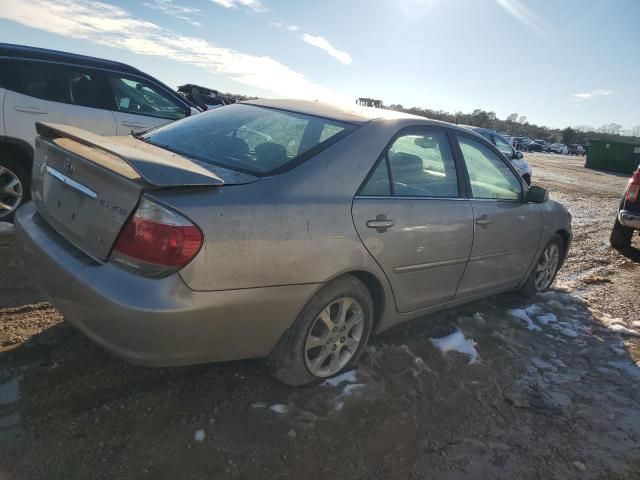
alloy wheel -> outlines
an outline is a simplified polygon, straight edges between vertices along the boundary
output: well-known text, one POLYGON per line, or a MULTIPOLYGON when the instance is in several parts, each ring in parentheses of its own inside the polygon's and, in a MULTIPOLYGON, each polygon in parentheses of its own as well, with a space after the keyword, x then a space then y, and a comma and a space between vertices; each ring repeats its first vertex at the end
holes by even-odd
POLYGON ((540 259, 536 268, 535 286, 537 291, 542 292, 549 288, 553 280, 559 264, 560 256, 560 250, 557 243, 550 243, 545 249, 540 259))
POLYGON ((0 219, 8 216, 14 212, 21 203, 23 196, 23 188, 22 183, 16 174, 7 168, 0 166, 0 219))
POLYGON ((329 377, 337 373, 352 359, 361 343, 364 327, 364 318, 363 309, 358 301, 350 297, 343 297, 333 301, 324 307, 317 316, 308 332, 304 349, 305 363, 310 373, 321 378, 329 377))

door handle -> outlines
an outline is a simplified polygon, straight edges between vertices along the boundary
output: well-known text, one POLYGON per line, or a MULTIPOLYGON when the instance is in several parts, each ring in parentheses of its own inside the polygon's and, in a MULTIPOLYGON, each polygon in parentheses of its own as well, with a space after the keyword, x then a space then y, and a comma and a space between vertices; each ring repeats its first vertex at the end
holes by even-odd
POLYGON ((475 223, 478 225, 483 226, 487 226, 493 223, 493 219, 492 221, 487 215, 482 215, 476 219, 475 223))
POLYGON ((13 110, 25 113, 40 114, 47 114, 48 112, 37 107, 25 106, 15 106, 13 110))
POLYGON ((387 219, 386 215, 377 215, 375 220, 367 220, 366 224, 368 228, 374 228, 379 233, 383 233, 389 228, 393 227, 395 224, 392 219, 387 219))
POLYGON ((126 121, 123 121, 122 124, 123 125, 127 127, 134 128, 149 128, 147 125, 139 123, 126 121))

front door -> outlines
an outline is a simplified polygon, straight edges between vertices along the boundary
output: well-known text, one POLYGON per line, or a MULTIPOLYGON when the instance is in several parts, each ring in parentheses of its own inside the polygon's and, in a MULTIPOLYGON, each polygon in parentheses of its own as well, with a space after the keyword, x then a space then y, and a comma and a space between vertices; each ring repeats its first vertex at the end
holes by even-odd
POLYGON ((461 135, 457 137, 460 150, 468 173, 474 220, 474 240, 469 262, 458 291, 458 296, 468 296, 487 291, 515 287, 524 278, 538 248, 542 231, 542 215, 540 205, 525 203, 523 199, 523 187, 520 178, 495 151, 478 141, 469 137, 461 135))
POLYGON ((108 73, 108 81, 115 105, 115 114, 118 135, 125 135, 130 133, 143 131, 187 116, 187 107, 180 103, 161 87, 144 78, 126 74, 108 73))
POLYGON ((447 133, 443 130, 415 128, 400 134, 381 158, 354 200, 352 210, 355 226, 365 246, 384 271, 390 282, 399 312, 408 312, 446 302, 454 297, 469 257, 473 236, 473 216, 471 203, 460 195, 457 170, 447 133))

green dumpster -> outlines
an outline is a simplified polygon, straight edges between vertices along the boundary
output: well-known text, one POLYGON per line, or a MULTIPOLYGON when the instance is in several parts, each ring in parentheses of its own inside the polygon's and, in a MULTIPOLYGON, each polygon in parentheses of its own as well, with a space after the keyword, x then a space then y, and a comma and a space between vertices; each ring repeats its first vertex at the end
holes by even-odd
POLYGON ((640 163, 640 144, 633 144, 618 142, 597 140, 593 140, 589 142, 585 167, 589 168, 605 170, 623 173, 632 173, 637 169, 640 163))

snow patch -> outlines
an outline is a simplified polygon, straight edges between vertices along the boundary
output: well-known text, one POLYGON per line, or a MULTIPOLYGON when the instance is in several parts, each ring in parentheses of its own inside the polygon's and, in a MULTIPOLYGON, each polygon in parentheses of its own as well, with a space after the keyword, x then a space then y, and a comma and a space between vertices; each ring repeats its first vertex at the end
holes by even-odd
POLYGON ((543 325, 547 325, 549 323, 556 322, 558 319, 556 315, 552 313, 548 313, 546 314, 537 316, 536 320, 539 324, 543 325))
POLYGON ((203 442, 205 438, 205 434, 204 430, 200 429, 201 430, 197 430, 194 435, 194 440, 197 442, 203 442))
POLYGON ((288 412, 289 409, 287 405, 281 404, 274 404, 269 407, 269 410, 280 414, 284 414, 288 412))
POLYGON ((364 384, 347 384, 344 388, 342 394, 339 396, 348 396, 352 395, 354 391, 364 387, 364 384))
POLYGON ((527 329, 534 332, 542 330, 539 326, 535 325, 527 313, 525 309, 511 309, 506 311, 508 314, 525 322, 527 326, 527 329))
POLYGON ((612 324, 607 327, 610 331, 621 334, 624 334, 637 337, 640 336, 640 332, 630 329, 623 325, 618 323, 614 323, 616 324, 612 324))
POLYGON ((344 382, 355 383, 357 379, 356 376, 356 370, 354 369, 331 378, 326 380, 321 384, 324 386, 329 386, 334 387, 344 382))
POLYGON ((430 339, 433 345, 444 354, 450 351, 455 351, 467 355, 469 358, 469 364, 475 363, 479 356, 475 347, 476 343, 472 340, 466 338, 461 330, 457 329, 455 332, 447 336, 435 339, 430 339))

